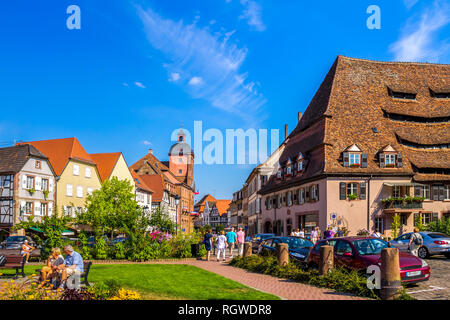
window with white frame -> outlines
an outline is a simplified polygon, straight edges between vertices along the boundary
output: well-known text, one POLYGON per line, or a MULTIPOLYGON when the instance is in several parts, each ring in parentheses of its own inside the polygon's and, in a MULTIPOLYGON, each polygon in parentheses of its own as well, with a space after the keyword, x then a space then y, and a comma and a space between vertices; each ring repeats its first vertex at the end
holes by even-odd
POLYGON ((33 202, 26 202, 25 205, 25 210, 24 214, 32 214, 33 212, 33 202))
POLYGON ((34 177, 28 176, 26 178, 26 189, 29 189, 34 188, 34 177))
POLYGON ((287 175, 291 175, 292 173, 292 167, 289 163, 286 169, 286 171, 287 175))
POLYGON ((347 195, 351 194, 354 195, 358 195, 358 183, 347 183, 347 195))
POLYGON ((303 171, 303 160, 301 160, 297 162, 297 171, 303 171))
POLYGON ((93 191, 94 190, 90 187, 88 187, 86 191, 87 193, 87 195, 92 195, 93 191))
POLYGON ((360 154, 358 153, 350 153, 349 156, 349 164, 352 165, 360 165, 360 154))
POLYGON ((65 206, 64 209, 64 214, 67 216, 71 216, 72 214, 72 207, 70 206, 65 206))
POLYGON ((386 167, 388 165, 395 165, 395 154, 385 154, 385 163, 386 167))
POLYGON ((41 203, 40 211, 41 216, 47 216, 48 212, 48 204, 46 203, 41 203))
POLYGON ((85 177, 87 178, 91 178, 92 172, 91 173, 91 169, 90 167, 86 167, 85 170, 85 177))
POLYGON ((73 185, 71 184, 67 184, 66 187, 66 196, 73 196, 73 185))
POLYGON ((42 179, 41 182, 41 187, 42 191, 48 191, 49 189, 49 180, 47 179, 42 179))
POLYGON ((375 220, 375 229, 379 232, 383 234, 384 232, 384 221, 383 217, 376 217, 375 220))
POLYGON ((430 223, 431 222, 432 214, 433 213, 422 213, 422 221, 424 225, 425 223, 425 225, 430 223))
POLYGON ((81 186, 77 186, 77 196, 78 198, 82 198, 83 196, 83 187, 81 186))
POLYGON ((73 167, 73 175, 77 176, 79 175, 79 171, 80 169, 79 165, 74 164, 73 167))
POLYGON ((399 186, 393 186, 393 192, 392 194, 394 198, 398 198, 402 195, 400 195, 401 187, 399 186))
POLYGON ((450 200, 450 185, 445 185, 444 188, 444 200, 450 200))

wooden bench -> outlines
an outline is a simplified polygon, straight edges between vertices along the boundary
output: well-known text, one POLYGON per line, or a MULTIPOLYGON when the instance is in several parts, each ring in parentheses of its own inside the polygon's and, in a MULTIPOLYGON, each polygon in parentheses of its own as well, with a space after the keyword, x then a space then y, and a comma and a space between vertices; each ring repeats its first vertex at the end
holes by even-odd
POLYGON ((6 263, 2 266, 0 268, 7 269, 14 269, 16 270, 16 274, 14 278, 17 279, 20 274, 23 277, 25 277, 24 268, 26 258, 24 255, 23 257, 19 255, 7 255, 6 258, 6 263))
MULTIPOLYGON (((88 276, 92 263, 93 262, 89 261, 90 262, 84 261, 84 271, 80 276, 80 278, 84 278, 84 280, 80 282, 86 286, 90 286, 89 282, 88 281, 88 276)), ((41 269, 36 269, 36 273, 40 273, 41 271, 41 269)))

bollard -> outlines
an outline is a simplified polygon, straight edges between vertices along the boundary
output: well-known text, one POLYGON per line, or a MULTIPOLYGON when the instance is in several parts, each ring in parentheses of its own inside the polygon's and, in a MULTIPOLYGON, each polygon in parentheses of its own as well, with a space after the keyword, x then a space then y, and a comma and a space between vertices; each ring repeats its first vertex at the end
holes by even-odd
POLYGON ((245 242, 244 244, 243 257, 248 257, 252 255, 252 244, 249 242, 245 242))
POLYGON ((288 244, 286 243, 278 243, 276 249, 277 257, 278 261, 278 265, 283 266, 283 265, 287 265, 289 262, 289 257, 288 244))
POLYGON ((320 275, 325 275, 333 268, 334 262, 334 247, 329 245, 324 245, 320 247, 320 252, 319 271, 320 275))
POLYGON ((399 259, 399 252, 397 248, 384 248, 381 252, 381 286, 380 295, 382 300, 391 300, 395 298, 399 293, 402 287, 401 282, 400 270, 399 259))

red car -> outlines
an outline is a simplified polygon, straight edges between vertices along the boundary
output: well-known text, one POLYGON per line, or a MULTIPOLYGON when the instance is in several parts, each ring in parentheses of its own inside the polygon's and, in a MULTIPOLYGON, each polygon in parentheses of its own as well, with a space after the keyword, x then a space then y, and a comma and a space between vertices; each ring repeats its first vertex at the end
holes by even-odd
MULTIPOLYGON (((382 239, 371 237, 343 237, 341 238, 333 238, 319 241, 310 251, 307 260, 309 266, 316 266, 319 264, 320 254, 320 247, 328 242, 328 244, 334 246, 334 265, 359 270, 366 270, 369 265, 377 265, 381 266, 381 250, 388 247, 388 243, 382 239)), ((399 252, 400 273, 402 282, 407 283, 414 283, 428 280, 430 276, 430 267, 425 261, 415 256, 405 252, 399 252)))

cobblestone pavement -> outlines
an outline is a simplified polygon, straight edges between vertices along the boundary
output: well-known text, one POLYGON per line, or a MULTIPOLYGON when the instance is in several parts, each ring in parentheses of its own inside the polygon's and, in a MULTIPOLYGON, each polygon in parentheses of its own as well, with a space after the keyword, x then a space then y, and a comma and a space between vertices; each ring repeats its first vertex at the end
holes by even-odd
POLYGON ((443 256, 434 256, 427 259, 426 260, 430 266, 431 270, 431 275, 428 281, 418 283, 407 287, 406 290, 409 294, 417 299, 422 300, 450 300, 450 259, 447 259, 443 256))

